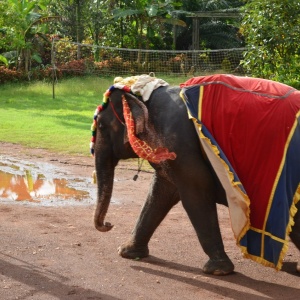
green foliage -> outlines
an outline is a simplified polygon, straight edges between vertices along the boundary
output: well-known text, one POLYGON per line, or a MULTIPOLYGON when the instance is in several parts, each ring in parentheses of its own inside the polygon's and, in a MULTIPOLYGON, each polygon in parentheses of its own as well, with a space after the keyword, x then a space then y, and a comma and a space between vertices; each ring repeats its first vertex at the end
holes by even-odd
POLYGON ((230 72, 231 70, 231 64, 228 58, 224 58, 221 64, 222 68, 225 72, 230 72))
MULTIPOLYGON (((5 6, 6 10, 4 15, 0 13, 0 28, 2 28, 6 42, 5 46, 7 51, 13 50, 18 52, 18 56, 19 60, 16 66, 19 69, 25 70, 25 72, 30 71, 32 60, 40 64, 42 60, 38 50, 40 46, 40 39, 47 41, 45 34, 47 29, 46 23, 61 18, 54 16, 49 16, 46 11, 49 0, 35 0, 29 1, 21 0, 7 0, 5 6)), ((1 0, 1 7, 3 3, 1 0)))
POLYGON ((60 63, 69 61, 74 60, 77 58, 77 45, 70 43, 69 44, 69 40, 71 42, 71 38, 67 37, 65 37, 60 39, 59 40, 55 46, 55 57, 56 63, 60 64, 60 63))
POLYGON ((169 25, 186 27, 185 22, 176 17, 177 9, 181 7, 181 3, 171 0, 164 1, 162 0, 137 0, 139 1, 129 2, 124 6, 120 1, 120 5, 112 11, 114 19, 121 21, 121 31, 122 47, 126 47, 130 48, 130 46, 124 43, 131 40, 131 48, 148 49, 157 48, 158 45, 164 49, 170 48, 171 44, 165 44, 169 37, 166 28, 170 29, 169 25), (164 38, 166 42, 163 42, 164 38), (132 46, 133 42, 135 46, 132 46))
MULTIPOLYGON (((240 19, 227 17, 227 18, 199 18, 200 44, 200 49, 221 49, 243 47, 244 43, 243 39, 240 33, 239 34, 240 19)), ((183 2, 182 10, 190 12, 190 14, 183 14, 179 16, 188 24, 186 28, 177 28, 176 49, 181 49, 186 50, 192 46, 193 22, 193 18, 188 17, 196 12, 209 12, 213 11, 226 12, 233 12, 239 13, 239 9, 244 5, 244 1, 230 0, 204 0, 200 1, 196 0, 191 0, 183 2)))
MULTIPOLYGON (((15 67, 28 73, 33 72, 35 68, 43 69, 50 64, 51 37, 57 37, 70 40, 79 43, 85 43, 102 46, 142 49, 153 49, 166 50, 175 49, 176 39, 185 47, 176 49, 188 49, 191 44, 191 18, 185 18, 188 11, 224 9, 240 6, 243 1, 231 0, 188 1, 166 0, 143 0, 133 1, 125 0, 119 1, 111 0, 107 1, 93 0, 60 1, 54 0, 0 0, 0 54, 11 52, 18 53, 13 59, 8 59, 9 68, 15 67), (183 31, 178 35, 187 23, 187 31, 183 31)), ((236 41, 237 28, 232 25, 232 21, 227 19, 222 22, 218 21, 208 22, 201 29, 201 43, 211 48, 239 46, 239 41, 233 45, 232 40, 236 41)), ((88 59, 93 55, 96 62, 103 60, 100 49, 96 47, 84 51, 87 47, 78 48, 74 46, 69 48, 65 44, 59 46, 57 50, 56 61, 60 62, 88 59)), ((137 64, 143 63, 138 56, 137 64)))
POLYGON ((299 43, 300 35, 300 2, 297 0, 272 0, 268 1, 252 0, 245 7, 244 16, 242 24, 242 28, 248 49, 245 55, 243 64, 244 68, 254 76, 276 80, 287 83, 293 83, 295 78, 300 72, 300 66, 298 56, 300 49, 299 43))
MULTIPOLYGON (((39 78, 43 72, 49 76, 49 70, 51 47, 51 36, 69 39, 73 41, 102 46, 147 49, 190 49, 192 42, 192 19, 188 16, 197 11, 236 11, 245 6, 242 28, 239 28, 241 20, 234 18, 200 18, 200 49, 236 48, 244 45, 244 35, 249 49, 244 58, 243 68, 254 76, 267 78, 297 85, 296 75, 300 72, 298 60, 300 53, 298 43, 300 36, 300 2, 296 0, 272 0, 268 1, 254 0, 249 1, 239 0, 191 0, 187 1, 165 0, 107 1, 93 0, 59 1, 41 0, 0 0, 0 66, 6 65, 14 71, 13 67, 25 70, 29 78, 39 78)), ((131 72, 140 71, 140 66, 143 62, 141 57, 136 57, 136 62, 132 63, 118 57, 107 57, 100 48, 76 47, 63 43, 57 47, 56 60, 57 64, 64 64, 66 72, 62 71, 59 76, 71 75, 70 66, 77 65, 80 74, 88 74, 91 69, 107 72, 111 68, 125 67, 131 72), (90 61, 92 56, 95 63, 91 66, 90 61)), ((160 64, 171 71, 180 67, 178 61, 164 61, 160 64)), ((230 64, 225 60, 222 67, 223 71, 236 64, 228 57, 230 64)), ((2 78, 10 78, 11 72, 2 69, 2 78)), ((17 80, 25 77, 16 76, 17 80)))
POLYGON ((8 62, 7 58, 1 55, 0 56, 0 63, 1 65, 1 61, 5 66, 8 66, 8 62))

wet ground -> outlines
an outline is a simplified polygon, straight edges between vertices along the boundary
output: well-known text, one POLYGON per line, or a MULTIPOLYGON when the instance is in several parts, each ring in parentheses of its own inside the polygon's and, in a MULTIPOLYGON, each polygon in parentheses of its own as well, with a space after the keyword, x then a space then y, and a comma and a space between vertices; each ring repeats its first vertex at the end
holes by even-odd
POLYGON ((2 155, 0 161, 0 202, 7 203, 14 201, 21 201, 33 203, 38 203, 42 205, 52 205, 56 206, 63 205, 68 205, 89 204, 93 202, 96 196, 95 189, 93 182, 92 173, 91 177, 75 176, 62 169, 58 169, 55 165, 48 163, 40 162, 36 163, 23 160, 21 161, 12 157, 2 155))

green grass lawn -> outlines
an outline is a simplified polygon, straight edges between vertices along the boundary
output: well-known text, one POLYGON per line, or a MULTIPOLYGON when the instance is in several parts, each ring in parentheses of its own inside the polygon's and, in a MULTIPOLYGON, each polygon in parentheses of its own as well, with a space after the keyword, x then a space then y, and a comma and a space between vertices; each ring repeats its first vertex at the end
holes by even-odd
MULTIPOLYGON (((89 143, 91 135, 90 128, 93 116, 96 106, 102 102, 102 96, 108 87, 113 84, 113 78, 86 77, 82 78, 77 78, 67 79, 58 82, 55 86, 55 100, 52 96, 52 83, 38 82, 23 84, 6 84, 0 86, 0 141, 5 142, 19 143, 32 148, 39 147, 58 152, 89 155, 89 143)), ((162 77, 173 86, 185 81, 185 78, 162 77)))

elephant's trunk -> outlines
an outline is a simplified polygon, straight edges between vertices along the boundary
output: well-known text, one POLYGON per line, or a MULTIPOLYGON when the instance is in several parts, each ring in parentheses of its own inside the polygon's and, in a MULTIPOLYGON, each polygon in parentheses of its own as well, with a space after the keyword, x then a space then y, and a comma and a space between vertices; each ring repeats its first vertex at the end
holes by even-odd
POLYGON ((113 225, 108 222, 104 222, 105 217, 108 210, 112 194, 113 185, 114 171, 114 167, 109 165, 109 167, 106 162, 105 166, 99 162, 97 162, 97 155, 95 156, 96 162, 96 166, 97 170, 96 174, 97 182, 97 204, 94 216, 94 222, 96 229, 102 232, 106 232, 112 229, 113 225))

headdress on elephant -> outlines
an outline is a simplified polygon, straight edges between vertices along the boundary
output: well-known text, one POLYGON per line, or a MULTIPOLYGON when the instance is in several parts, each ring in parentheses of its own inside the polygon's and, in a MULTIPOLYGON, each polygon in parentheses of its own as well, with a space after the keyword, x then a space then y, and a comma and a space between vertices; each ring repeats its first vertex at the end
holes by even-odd
MULTIPOLYGON (((94 114, 94 120, 91 128, 92 132, 92 136, 90 145, 91 153, 94 156, 94 145, 96 140, 97 120, 98 114, 106 108, 108 104, 110 95, 116 89, 124 90, 123 91, 141 96, 144 101, 148 100, 153 90, 157 89, 159 87, 168 85, 168 83, 163 80, 147 75, 141 75, 139 76, 134 76, 123 79, 122 77, 116 77, 113 84, 104 94, 102 104, 98 106, 94 114)), ((135 123, 128 105, 124 96, 122 98, 124 118, 126 125, 121 122, 127 129, 129 143, 136 154, 140 157, 154 163, 159 163, 167 159, 175 160, 176 156, 175 152, 169 152, 167 148, 161 147, 154 149, 144 141, 140 140, 135 134, 135 123)), ((117 114, 116 117, 120 120, 117 114)))

